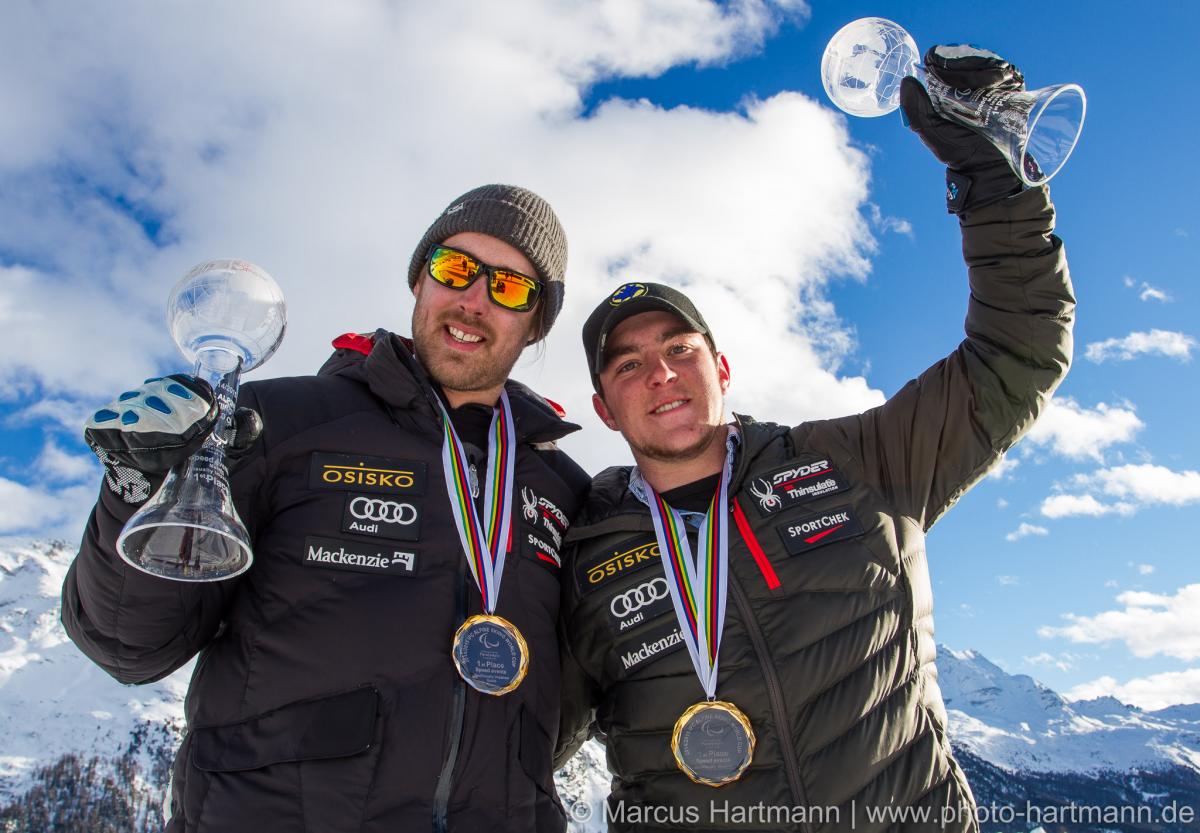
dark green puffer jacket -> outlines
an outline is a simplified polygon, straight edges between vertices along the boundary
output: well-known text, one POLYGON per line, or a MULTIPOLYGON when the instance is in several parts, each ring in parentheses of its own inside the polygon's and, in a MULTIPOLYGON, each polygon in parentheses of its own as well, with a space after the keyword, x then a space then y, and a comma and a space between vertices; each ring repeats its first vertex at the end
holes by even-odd
POLYGON ((937 674, 924 532, 1029 429, 1070 365, 1074 300, 1061 241, 1052 235, 1053 209, 1045 188, 1033 189, 960 218, 971 291, 963 343, 879 407, 857 415, 787 427, 738 417, 743 440, 730 487, 730 577, 717 697, 737 704, 751 720, 758 742, 750 768, 740 780, 717 789, 694 784, 677 769, 670 748, 671 729, 682 711, 704 697, 674 619, 648 511, 628 490, 629 468, 611 468, 595 479, 587 506, 572 526, 564 569, 564 724, 557 751, 560 763, 592 732, 604 738, 613 779, 609 810, 611 829, 976 831, 972 793, 951 753, 937 674))

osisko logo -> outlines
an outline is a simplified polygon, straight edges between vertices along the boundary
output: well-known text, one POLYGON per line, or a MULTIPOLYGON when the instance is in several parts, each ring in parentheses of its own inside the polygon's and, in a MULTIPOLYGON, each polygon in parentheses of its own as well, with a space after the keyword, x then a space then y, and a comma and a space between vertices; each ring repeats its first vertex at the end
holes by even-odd
POLYGON ((611 556, 603 554, 593 563, 579 565, 578 571, 586 577, 585 589, 595 589, 616 576, 646 567, 659 562, 659 553, 657 541, 638 543, 627 541, 619 546, 623 547, 635 544, 628 549, 612 551, 611 556))

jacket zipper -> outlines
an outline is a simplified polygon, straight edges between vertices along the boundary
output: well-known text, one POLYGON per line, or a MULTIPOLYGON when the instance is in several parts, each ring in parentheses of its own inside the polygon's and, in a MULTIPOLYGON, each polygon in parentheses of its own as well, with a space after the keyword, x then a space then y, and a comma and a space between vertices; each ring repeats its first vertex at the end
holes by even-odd
MULTIPOLYGON (((466 698, 466 683, 455 672, 449 744, 443 767, 439 775, 435 792, 433 806, 433 833, 448 833, 448 804, 453 784, 453 775, 463 735, 466 698)), ((458 590, 456 602, 456 620, 460 625, 466 618, 467 590, 463 559, 459 559, 458 578, 458 590)))
POLYGON ((728 586, 753 645, 767 686, 771 709, 780 743, 786 773, 795 806, 808 806, 799 774, 799 768, 783 701, 782 690, 761 629, 752 615, 751 609, 740 582, 736 575, 730 573, 728 586))

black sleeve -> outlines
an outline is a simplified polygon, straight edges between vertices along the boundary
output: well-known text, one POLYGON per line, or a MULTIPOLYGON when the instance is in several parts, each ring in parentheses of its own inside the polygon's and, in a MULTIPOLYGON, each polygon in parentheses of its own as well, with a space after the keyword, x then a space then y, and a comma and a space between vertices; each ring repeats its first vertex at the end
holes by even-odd
POLYGON ((576 552, 568 552, 564 558, 563 597, 558 632, 562 678, 562 687, 559 731, 554 756, 554 769, 564 766, 594 731, 595 711, 599 696, 598 686, 582 667, 575 656, 568 627, 568 611, 572 611, 578 602, 570 588, 572 582, 568 574, 568 566, 574 563, 576 552))
MULTIPOLYGON (((85 530, 79 552, 68 571, 63 588, 61 616, 65 630, 83 653, 123 684, 152 683, 179 668, 207 644, 219 628, 226 607, 241 578, 199 583, 179 582, 148 575, 128 565, 116 552, 116 541, 125 523, 140 507, 127 503, 102 483, 100 496, 85 530)), ((234 495, 261 492, 252 481, 261 476, 263 451, 260 443, 233 466, 234 495)), ((255 407, 253 396, 243 389, 238 404, 255 407)), ((237 505, 253 536, 253 515, 237 505)), ((155 490, 161 481, 152 483, 155 490)))
POLYGON ((1047 189, 1041 186, 959 216, 970 287, 965 328, 966 337, 955 351, 905 386, 881 406, 859 415, 826 422, 824 427, 838 432, 844 446, 862 462, 868 476, 902 512, 928 530, 955 501, 985 474, 1033 424, 1070 367, 1075 302, 1062 241, 1053 234, 1054 212, 1047 189))

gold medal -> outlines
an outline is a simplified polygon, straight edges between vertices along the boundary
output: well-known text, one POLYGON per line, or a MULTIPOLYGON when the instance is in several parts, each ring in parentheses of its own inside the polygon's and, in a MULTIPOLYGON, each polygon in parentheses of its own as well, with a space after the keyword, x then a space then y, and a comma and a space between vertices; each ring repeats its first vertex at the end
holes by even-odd
POLYGON ((459 674, 470 686, 483 693, 500 696, 515 690, 527 675, 529 653, 527 643, 518 629, 504 618, 493 615, 473 615, 466 620, 455 633, 452 645, 452 656, 459 674))
POLYGON ((675 723, 671 743, 672 751, 678 767, 694 782, 713 787, 719 787, 739 779, 752 761, 756 741, 749 719, 736 705, 725 701, 714 700, 700 702, 688 708, 675 723))

